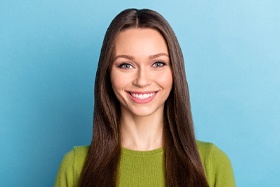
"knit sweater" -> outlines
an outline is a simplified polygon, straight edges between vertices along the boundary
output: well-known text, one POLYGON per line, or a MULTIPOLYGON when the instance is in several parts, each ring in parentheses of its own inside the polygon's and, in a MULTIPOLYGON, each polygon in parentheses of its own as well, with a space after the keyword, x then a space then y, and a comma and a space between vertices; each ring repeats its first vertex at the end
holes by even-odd
MULTIPOLYGON (((121 152, 121 156, 118 173, 118 186, 123 187, 157 187, 164 186, 164 167, 163 163, 164 156, 164 152, 163 148, 149 151, 138 151, 122 148, 121 152)), ((232 167, 229 159, 226 154, 213 144, 197 141, 198 148, 202 164, 204 168, 208 182, 210 187, 236 187, 232 167)), ((65 155, 58 172, 55 183, 55 187, 77 187, 80 175, 82 171, 89 147, 90 146, 81 146, 77 147, 74 147, 70 152, 65 155)))

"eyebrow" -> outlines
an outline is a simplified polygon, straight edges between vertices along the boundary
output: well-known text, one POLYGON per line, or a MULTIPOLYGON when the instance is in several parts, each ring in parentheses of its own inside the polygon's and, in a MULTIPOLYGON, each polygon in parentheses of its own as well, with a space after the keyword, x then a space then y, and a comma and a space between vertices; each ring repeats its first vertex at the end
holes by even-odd
POLYGON ((159 54, 151 55, 148 57, 151 59, 156 58, 162 56, 170 57, 169 56, 169 55, 165 53, 157 53, 159 54))
MULTIPOLYGON (((150 55, 149 58, 150 59, 156 58, 162 56, 170 57, 169 56, 169 55, 165 53, 157 53, 159 54, 150 55)), ((129 60, 133 60, 135 59, 131 56, 127 55, 119 55, 115 57, 114 60, 114 61, 119 58, 125 58, 129 60)))

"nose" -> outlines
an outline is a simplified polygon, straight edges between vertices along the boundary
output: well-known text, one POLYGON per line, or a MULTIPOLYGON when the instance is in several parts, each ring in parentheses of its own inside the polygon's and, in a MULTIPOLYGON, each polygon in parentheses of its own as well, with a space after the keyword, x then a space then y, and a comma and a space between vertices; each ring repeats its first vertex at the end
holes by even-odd
POLYGON ((143 87, 147 86, 151 84, 151 77, 150 73, 147 69, 143 68, 139 68, 137 72, 136 71, 136 76, 132 83, 135 86, 139 87, 143 87))

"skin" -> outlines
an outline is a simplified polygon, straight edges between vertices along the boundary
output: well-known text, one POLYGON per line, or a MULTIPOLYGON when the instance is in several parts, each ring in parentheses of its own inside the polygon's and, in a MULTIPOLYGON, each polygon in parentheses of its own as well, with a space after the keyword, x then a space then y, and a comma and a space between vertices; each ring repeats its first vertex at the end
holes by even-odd
POLYGON ((165 40, 158 31, 151 29, 145 29, 133 28, 121 32, 116 36, 115 51, 115 57, 112 65, 111 74, 111 81, 113 90, 121 105, 121 134, 122 138, 121 143, 123 147, 135 150, 152 150, 163 146, 162 144, 164 104, 169 95, 172 88, 172 84, 173 80, 171 67, 168 50, 165 40))

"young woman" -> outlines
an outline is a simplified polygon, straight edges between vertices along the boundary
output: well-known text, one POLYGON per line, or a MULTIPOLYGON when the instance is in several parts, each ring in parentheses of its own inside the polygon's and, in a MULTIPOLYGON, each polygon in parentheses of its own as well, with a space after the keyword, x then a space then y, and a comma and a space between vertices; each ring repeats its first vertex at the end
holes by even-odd
POLYGON ((59 187, 66 186, 70 187, 75 186, 85 187, 90 186, 168 186, 180 187, 184 186, 199 187, 213 186, 218 187, 231 187, 235 186, 232 168, 228 157, 219 149, 215 145, 195 140, 188 89, 185 72, 183 56, 179 44, 173 31, 168 23, 161 15, 154 11, 146 9, 139 10, 135 9, 128 9, 123 11, 114 18, 106 32, 99 60, 95 84, 94 123, 92 142, 89 146, 74 147, 64 158, 58 173, 55 186, 59 187))

